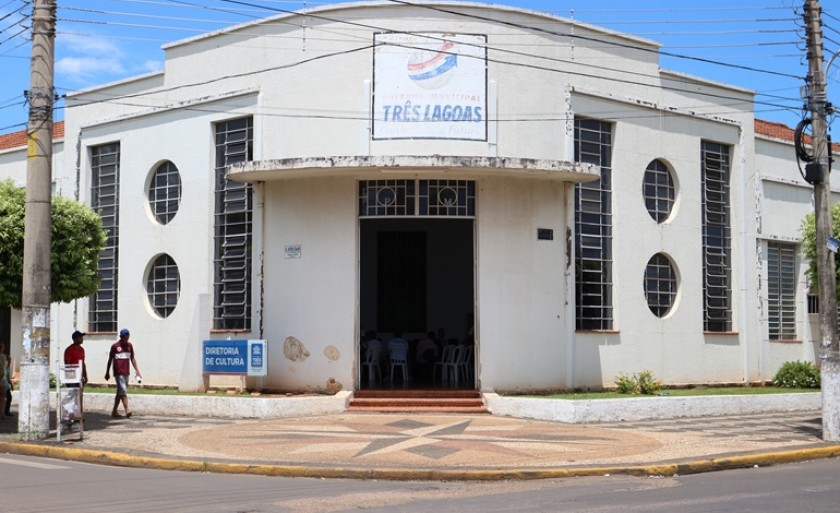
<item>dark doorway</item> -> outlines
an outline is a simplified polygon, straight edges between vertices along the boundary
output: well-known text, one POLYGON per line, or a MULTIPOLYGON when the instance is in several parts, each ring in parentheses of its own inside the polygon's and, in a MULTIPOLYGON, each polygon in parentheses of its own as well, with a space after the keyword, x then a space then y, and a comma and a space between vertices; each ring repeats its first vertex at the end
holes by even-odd
POLYGON ((426 307, 427 291, 426 282, 427 260, 425 231, 379 231, 377 239, 377 293, 376 324, 378 330, 385 332, 424 332, 426 328, 426 307))
POLYGON ((443 355, 443 345, 459 343, 470 338, 474 311, 474 232, 472 219, 364 219, 360 221, 360 321, 362 332, 360 361, 364 362, 367 347, 365 333, 374 330, 383 346, 381 376, 368 376, 371 366, 363 365, 360 388, 474 388, 474 381, 462 380, 456 385, 441 379, 440 373, 435 373, 434 360, 418 358, 416 348, 431 330, 436 334, 442 329, 445 333, 443 340, 436 340, 438 347, 436 359, 443 355), (409 342, 408 371, 409 379, 405 384, 399 371, 392 382, 387 349, 388 343, 396 332, 409 342))

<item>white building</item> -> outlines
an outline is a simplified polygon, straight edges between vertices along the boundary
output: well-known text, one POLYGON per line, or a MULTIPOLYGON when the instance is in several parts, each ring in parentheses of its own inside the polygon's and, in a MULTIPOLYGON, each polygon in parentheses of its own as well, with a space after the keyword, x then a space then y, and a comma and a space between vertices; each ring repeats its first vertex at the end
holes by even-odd
MULTIPOLYGON (((396 330, 413 340, 441 327, 459 341, 474 333, 473 374, 457 386, 505 392, 611 386, 618 375, 648 370, 668 384, 757 382, 771 379, 783 361, 816 360, 799 239, 799 222, 812 208, 810 186, 798 175, 789 129, 754 120, 752 91, 660 69, 657 43, 537 12, 483 4, 438 1, 417 6, 372 2, 327 6, 260 20, 166 45, 166 70, 69 94, 54 173, 56 193, 78 197, 101 212, 112 237, 100 265, 105 280, 97 297, 54 307, 51 327, 55 343, 65 347, 74 328, 90 332, 86 344, 92 381, 103 374, 109 346, 120 327, 130 328, 146 383, 196 388, 202 386, 202 342, 211 339, 265 339, 268 346, 268 376, 248 379, 251 387, 288 391, 322 391, 332 379, 348 391, 370 386, 360 375, 362 332, 373 328, 387 339, 396 330)), ((22 180, 25 150, 0 146, 0 174, 22 180)), ((427 386, 430 377, 414 370, 416 386, 427 386)), ((19 325, 11 322, 10 339, 19 341, 19 325)))

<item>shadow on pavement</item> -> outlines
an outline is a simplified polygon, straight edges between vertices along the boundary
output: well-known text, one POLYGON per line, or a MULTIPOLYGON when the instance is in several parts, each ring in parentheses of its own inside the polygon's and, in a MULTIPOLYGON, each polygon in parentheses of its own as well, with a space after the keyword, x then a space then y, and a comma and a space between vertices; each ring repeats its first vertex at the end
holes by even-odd
MULTIPOLYGON (((98 430, 102 430, 108 427, 109 423, 118 422, 125 419, 114 419, 109 414, 98 412, 86 412, 84 422, 84 431, 86 432, 98 430)), ((0 435, 12 435, 18 432, 18 413, 13 409, 11 418, 0 419, 0 435)), ((56 413, 52 410, 50 413, 49 427, 50 437, 55 438, 56 420, 56 413)), ((68 437, 77 437, 78 433, 75 431, 66 433, 68 437)), ((62 438, 66 435, 62 434, 62 438)))

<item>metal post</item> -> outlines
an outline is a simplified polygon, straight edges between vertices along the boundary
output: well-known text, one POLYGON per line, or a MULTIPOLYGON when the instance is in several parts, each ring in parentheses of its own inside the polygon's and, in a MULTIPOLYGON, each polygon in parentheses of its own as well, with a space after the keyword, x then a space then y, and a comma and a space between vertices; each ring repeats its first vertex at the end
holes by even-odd
POLYGON ((28 97, 30 106, 27 133, 27 168, 23 274, 22 289, 23 316, 22 323, 22 349, 20 363, 20 407, 18 427, 22 440, 46 439, 49 431, 49 362, 50 354, 51 252, 51 214, 52 162, 54 50, 56 7, 56 0, 35 0, 33 5, 31 67, 31 79, 28 97))
POLYGON ((840 352, 838 348, 837 323, 838 319, 834 253, 828 249, 827 243, 832 233, 832 225, 830 187, 830 154, 827 135, 827 107, 825 74, 823 68, 823 56, 821 26, 821 8, 818 0, 807 0, 804 6, 805 14, 811 95, 809 99, 809 108, 811 112, 813 157, 817 177, 814 186, 817 265, 819 296, 819 318, 821 371, 823 439, 827 441, 840 441, 840 352))

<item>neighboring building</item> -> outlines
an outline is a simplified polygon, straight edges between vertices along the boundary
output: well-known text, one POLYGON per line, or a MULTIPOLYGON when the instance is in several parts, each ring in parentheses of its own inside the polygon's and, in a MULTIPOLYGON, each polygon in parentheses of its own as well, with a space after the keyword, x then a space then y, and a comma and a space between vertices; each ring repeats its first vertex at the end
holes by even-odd
MULTIPOLYGON (((811 209, 811 187, 798 175, 790 129, 754 119, 752 91, 660 69, 657 43, 534 11, 462 2, 437 2, 414 6, 376 2, 327 6, 261 20, 166 45, 166 70, 67 95, 64 146, 56 146, 55 192, 78 197, 100 212, 111 237, 101 263, 103 285, 94 297, 53 308, 52 337, 64 347, 73 329, 88 331, 88 366, 104 369, 109 344, 121 327, 129 327, 147 383, 200 388, 203 339, 266 339, 268 346, 268 377, 249 379, 249 386, 284 391, 324 391, 331 378, 350 391, 369 386, 360 376, 362 332, 375 328, 385 341, 396 330, 411 340, 442 327, 450 338, 475 340, 467 387, 507 392, 610 386, 619 374, 650 370, 667 384, 756 382, 770 380, 784 360, 816 360, 799 239, 799 223, 811 209)), ((0 173, 21 180, 25 149, 0 150, 0 173)))

